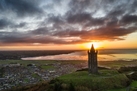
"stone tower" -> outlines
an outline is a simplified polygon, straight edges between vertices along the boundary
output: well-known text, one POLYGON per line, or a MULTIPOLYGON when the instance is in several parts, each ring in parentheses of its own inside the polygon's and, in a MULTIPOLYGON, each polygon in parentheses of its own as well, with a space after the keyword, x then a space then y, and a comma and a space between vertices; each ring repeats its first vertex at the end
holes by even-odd
POLYGON ((89 73, 97 74, 98 72, 98 68, 97 57, 98 51, 94 49, 93 43, 91 47, 91 48, 88 52, 88 69, 89 73))

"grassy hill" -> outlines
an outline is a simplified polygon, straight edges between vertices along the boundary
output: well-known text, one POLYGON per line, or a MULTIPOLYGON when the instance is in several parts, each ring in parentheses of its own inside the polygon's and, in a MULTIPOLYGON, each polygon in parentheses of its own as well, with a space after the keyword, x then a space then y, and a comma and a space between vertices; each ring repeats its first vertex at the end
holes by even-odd
MULTIPOLYGON (((129 84, 129 80, 126 76, 125 74, 120 74, 115 70, 101 70, 100 69, 99 74, 95 75, 96 74, 90 74, 86 71, 80 71, 69 74, 64 75, 59 77, 58 79, 62 81, 62 82, 67 84, 72 83, 76 88, 78 87, 82 87, 86 89, 88 89, 87 91, 90 89, 94 91, 100 91, 110 89, 117 88, 121 88, 125 87, 129 84)), ((77 89, 77 91, 81 91, 83 90, 77 89)), ((84 89, 83 91, 85 91, 84 89)))

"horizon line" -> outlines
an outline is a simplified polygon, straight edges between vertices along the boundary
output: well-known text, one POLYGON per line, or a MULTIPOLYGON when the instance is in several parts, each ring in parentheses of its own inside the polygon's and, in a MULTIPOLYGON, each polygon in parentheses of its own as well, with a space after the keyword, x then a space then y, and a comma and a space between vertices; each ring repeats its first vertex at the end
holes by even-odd
MULTIPOLYGON (((36 49, 38 50, 34 49, 25 49, 21 50, 17 49, 11 49, 5 50, 7 49, 3 49, 1 50, 0 48, 0 51, 85 51, 90 49, 36 49)), ((98 48, 95 50, 135 50, 133 49, 137 50, 137 48, 98 48)))

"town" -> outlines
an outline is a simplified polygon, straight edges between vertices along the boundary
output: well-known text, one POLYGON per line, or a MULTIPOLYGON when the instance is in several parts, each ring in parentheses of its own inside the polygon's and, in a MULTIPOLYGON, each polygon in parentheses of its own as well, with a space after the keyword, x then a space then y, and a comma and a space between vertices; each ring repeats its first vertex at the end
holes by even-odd
POLYGON ((53 63, 46 63, 41 65, 33 64, 35 63, 31 64, 23 65, 24 64, 17 63, 1 64, 0 67, 0 90, 11 89, 9 88, 20 86, 25 86, 31 84, 35 84, 42 81, 48 81, 52 79, 60 76, 61 75, 73 72, 82 68, 85 68, 87 66, 87 62, 85 61, 84 63, 83 60, 80 64, 80 61, 77 65, 77 63, 74 64, 70 63, 66 63, 64 64, 63 62, 53 63))

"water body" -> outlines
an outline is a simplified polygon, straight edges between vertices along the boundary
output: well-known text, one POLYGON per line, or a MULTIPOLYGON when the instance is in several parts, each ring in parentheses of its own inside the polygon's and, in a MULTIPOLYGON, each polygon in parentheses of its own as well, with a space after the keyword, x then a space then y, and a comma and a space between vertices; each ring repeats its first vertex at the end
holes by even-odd
MULTIPOLYGON (((108 61, 121 60, 125 60, 129 61, 132 60, 137 59, 137 49, 100 49, 102 50, 98 50, 98 60, 101 61, 108 61)), ((87 51, 76 51, 68 54, 52 55, 45 56, 33 57, 21 58, 24 60, 87 60, 87 51)))

